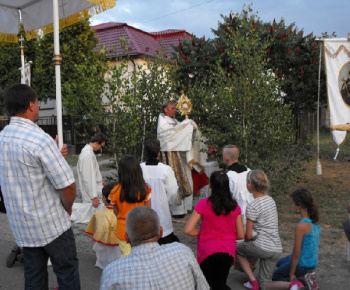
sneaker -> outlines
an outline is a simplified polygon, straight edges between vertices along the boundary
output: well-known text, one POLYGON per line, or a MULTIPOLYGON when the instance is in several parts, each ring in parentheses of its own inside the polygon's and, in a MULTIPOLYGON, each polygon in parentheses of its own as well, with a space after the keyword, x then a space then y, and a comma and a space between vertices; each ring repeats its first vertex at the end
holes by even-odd
POLYGON ((17 255, 21 253, 21 250, 16 244, 12 249, 10 254, 8 255, 6 263, 6 266, 9 268, 13 267, 14 264, 17 259, 17 255))
POLYGON ((320 289, 316 283, 316 273, 314 272, 310 273, 307 273, 304 277, 309 290, 318 290, 320 289))
POLYGON ((295 280, 291 282, 288 288, 290 290, 297 290, 302 288, 303 287, 305 286, 299 281, 295 280))
POLYGON ((248 281, 243 284, 245 288, 246 287, 248 289, 252 289, 252 285, 251 285, 250 281, 248 281))
POLYGON ((257 281, 255 279, 254 281, 250 281, 252 288, 250 289, 255 290, 259 290, 259 285, 257 281))

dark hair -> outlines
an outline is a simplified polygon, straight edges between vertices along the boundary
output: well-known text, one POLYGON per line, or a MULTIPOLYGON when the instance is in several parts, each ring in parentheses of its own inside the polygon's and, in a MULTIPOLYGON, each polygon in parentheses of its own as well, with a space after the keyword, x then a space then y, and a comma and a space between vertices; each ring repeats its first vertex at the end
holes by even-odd
POLYGON ((92 137, 90 143, 93 143, 98 142, 98 144, 102 144, 103 142, 107 142, 107 137, 102 133, 98 133, 93 136, 92 137))
POLYGON ((124 155, 119 162, 118 170, 118 174, 119 182, 121 186, 120 201, 125 201, 129 203, 133 203, 140 202, 145 200, 147 194, 146 189, 146 183, 145 183, 139 161, 135 157, 131 155, 124 155))
POLYGON ((14 116, 19 113, 24 113, 28 108, 31 102, 35 103, 37 99, 37 95, 34 89, 33 89, 29 86, 25 84, 15 84, 5 90, 4 95, 4 101, 5 107, 10 116, 14 116))
POLYGON ((108 203, 110 203, 110 199, 109 201, 108 197, 111 191, 117 184, 117 182, 114 182, 107 184, 103 187, 102 191, 102 195, 106 198, 108 203))
POLYGON ((296 205, 301 207, 307 209, 308 212, 311 220, 312 220, 312 223, 317 223, 319 219, 318 207, 314 204, 313 199, 311 194, 308 190, 304 188, 301 188, 294 191, 290 194, 290 196, 296 205))
POLYGON ((145 152, 148 159, 155 158, 157 158, 160 151, 160 141, 157 139, 150 139, 145 142, 145 152))
POLYGON ((212 203, 215 214, 219 216, 222 215, 228 215, 232 211, 236 209, 237 203, 232 197, 229 186, 229 181, 228 177, 226 173, 222 171, 216 171, 211 174, 210 178, 211 192, 209 199, 212 203))
POLYGON ((164 101, 162 105, 161 112, 164 113, 164 109, 168 107, 169 104, 175 104, 176 106, 176 102, 172 100, 166 100, 168 101, 164 101))

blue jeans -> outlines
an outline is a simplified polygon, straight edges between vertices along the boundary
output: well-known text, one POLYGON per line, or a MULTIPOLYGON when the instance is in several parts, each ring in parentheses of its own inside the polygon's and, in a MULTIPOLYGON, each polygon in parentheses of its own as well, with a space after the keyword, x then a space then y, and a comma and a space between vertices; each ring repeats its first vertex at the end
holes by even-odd
MULTIPOLYGON (((277 265, 276 263, 277 268, 274 272, 272 277, 272 281, 289 281, 290 277, 290 266, 292 257, 291 258, 291 255, 285 257, 278 260, 277 265)), ((301 267, 297 266, 295 272, 295 276, 297 277, 301 277, 308 273, 309 273, 313 272, 315 268, 313 267, 301 267)))
POLYGON ((48 273, 47 268, 48 258, 50 257, 53 269, 57 277, 58 286, 60 290, 80 290, 80 280, 78 268, 78 263, 75 240, 72 228, 69 229, 50 243, 42 247, 23 247, 24 268, 25 284, 25 290, 31 290, 38 289, 36 290, 48 289, 48 273))

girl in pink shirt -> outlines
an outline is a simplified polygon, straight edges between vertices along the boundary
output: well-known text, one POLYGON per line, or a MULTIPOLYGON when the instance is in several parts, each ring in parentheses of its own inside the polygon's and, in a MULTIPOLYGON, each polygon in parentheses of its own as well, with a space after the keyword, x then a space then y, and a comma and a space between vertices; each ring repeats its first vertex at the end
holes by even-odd
POLYGON ((184 233, 190 236, 198 236, 197 249, 197 259, 211 289, 230 289, 226 284, 227 277, 235 255, 236 245, 236 239, 244 239, 244 229, 241 214, 241 210, 238 204, 232 197, 229 187, 229 180, 227 174, 221 171, 216 171, 211 175, 210 180, 211 194, 209 198, 205 198, 199 201, 195 208, 184 229, 184 233), (201 218, 201 225, 198 231, 195 227, 201 218))

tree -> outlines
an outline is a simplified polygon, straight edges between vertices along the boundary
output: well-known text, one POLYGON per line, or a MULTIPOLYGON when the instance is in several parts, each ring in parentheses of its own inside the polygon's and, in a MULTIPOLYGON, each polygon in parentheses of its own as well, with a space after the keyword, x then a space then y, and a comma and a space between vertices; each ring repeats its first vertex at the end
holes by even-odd
MULTIPOLYGON (((93 66, 99 62, 99 52, 94 50, 98 41, 95 36, 95 32, 90 28, 88 20, 84 20, 60 30, 60 52, 63 60, 61 67, 62 97, 63 101, 67 98, 78 98, 83 97, 86 91, 71 91, 69 95, 66 90, 66 84, 71 85, 80 82, 84 76, 81 75, 81 71, 77 68, 81 65, 93 66)), ((33 86, 38 91, 40 100, 45 100, 48 98, 55 99, 55 69, 52 62, 54 47, 53 34, 51 33, 43 36, 38 40, 36 48, 37 54, 33 68, 33 86)), ((90 71, 85 77, 91 77, 90 71)), ((85 72, 89 71, 88 67, 85 72)))
MULTIPOLYGON (((206 76, 196 77, 187 93, 191 99, 195 109, 191 117, 198 122, 209 143, 220 150, 226 144, 235 143, 241 150, 241 157, 250 168, 260 168, 266 171, 276 185, 283 175, 284 182, 299 177, 300 171, 291 173, 291 162, 297 162, 281 152, 288 149, 288 154, 295 154, 295 147, 289 146, 293 133, 290 105, 284 103, 283 96, 281 89, 284 80, 276 76, 272 70, 268 68, 269 60, 266 49, 272 44, 268 41, 262 42, 260 32, 256 27, 255 16, 249 14, 251 10, 243 10, 241 14, 232 15, 228 17, 222 16, 223 21, 215 32, 219 37, 208 45, 210 51, 218 51, 218 56, 214 65, 206 72, 200 68, 196 67, 196 71, 202 71, 206 76)), ((179 64, 185 59, 190 59, 185 64, 190 65, 196 53, 177 58, 179 64)), ((178 69, 182 69, 180 65, 178 69)))

